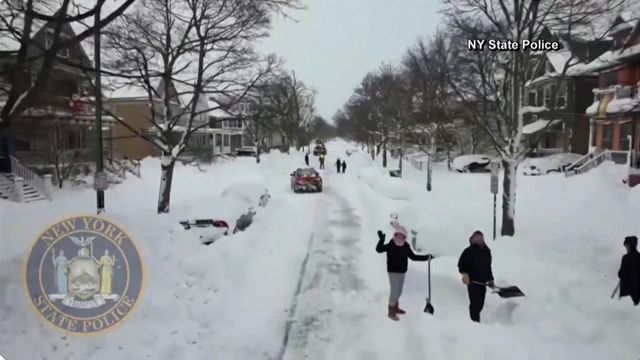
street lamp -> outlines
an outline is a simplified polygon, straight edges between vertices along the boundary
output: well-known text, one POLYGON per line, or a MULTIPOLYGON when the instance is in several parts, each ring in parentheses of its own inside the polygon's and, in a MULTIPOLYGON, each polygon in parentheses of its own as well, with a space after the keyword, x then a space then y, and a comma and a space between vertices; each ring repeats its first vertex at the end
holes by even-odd
MULTIPOLYGON (((103 106, 102 102, 101 79, 101 32, 99 28, 96 28, 94 39, 95 85, 95 120, 96 124, 95 128, 96 134, 96 172, 94 176, 94 189, 96 190, 97 208, 97 213, 99 214, 105 211, 105 207, 104 190, 106 190, 108 184, 108 180, 103 168, 103 150, 102 127, 102 112, 103 106)), ((94 26, 98 27, 100 22, 101 6, 102 2, 98 2, 97 6, 97 10, 94 17, 94 26)))

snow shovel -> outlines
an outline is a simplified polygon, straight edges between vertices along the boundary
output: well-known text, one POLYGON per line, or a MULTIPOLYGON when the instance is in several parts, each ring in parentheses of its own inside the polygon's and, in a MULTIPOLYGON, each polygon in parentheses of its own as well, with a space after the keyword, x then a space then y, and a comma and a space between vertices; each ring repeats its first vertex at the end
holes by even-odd
MULTIPOLYGON (((493 291, 494 289, 493 293, 497 293, 501 298, 505 298, 522 297, 526 295, 516 286, 513 286, 503 287, 494 286, 493 291)), ((474 284, 483 285, 489 287, 488 283, 483 283, 475 281, 473 281, 474 284)))
POLYGON ((428 260, 428 296, 426 300, 426 305, 424 309, 424 312, 433 315, 434 313, 434 308, 431 303, 430 301, 431 297, 431 281, 430 270, 430 266, 431 256, 428 260))
POLYGON ((615 299, 614 298, 620 287, 620 283, 619 281, 613 292, 611 296, 611 299, 615 299))

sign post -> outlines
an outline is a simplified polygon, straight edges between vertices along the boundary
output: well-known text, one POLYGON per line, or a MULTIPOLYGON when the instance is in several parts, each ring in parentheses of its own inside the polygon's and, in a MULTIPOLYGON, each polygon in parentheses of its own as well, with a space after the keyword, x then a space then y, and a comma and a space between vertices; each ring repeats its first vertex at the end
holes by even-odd
POLYGON ((496 208, 498 189, 498 177, 500 169, 500 164, 496 162, 491 162, 491 173, 490 190, 493 195, 493 239, 495 242, 496 236, 496 208))

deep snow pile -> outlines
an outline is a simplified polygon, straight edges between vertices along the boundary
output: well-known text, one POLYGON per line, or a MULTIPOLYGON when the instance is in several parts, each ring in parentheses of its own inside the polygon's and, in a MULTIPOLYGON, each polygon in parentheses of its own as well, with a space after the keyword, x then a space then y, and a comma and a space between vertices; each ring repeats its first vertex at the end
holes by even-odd
MULTIPOLYGON (((375 353, 381 358, 399 353, 378 340, 393 335, 392 328, 403 335, 397 339, 406 349, 400 351, 404 358, 455 359, 479 358, 484 359, 631 359, 640 357, 640 346, 637 342, 637 329, 640 322, 640 310, 627 298, 620 301, 609 299, 617 280, 617 272, 624 249, 622 243, 624 236, 639 233, 640 188, 630 190, 620 182, 622 169, 608 163, 588 174, 567 179, 560 175, 518 178, 516 237, 491 240, 492 206, 488 174, 453 174, 441 168, 434 171, 433 192, 417 192, 411 201, 392 201, 378 194, 393 193, 387 186, 363 187, 360 191, 363 211, 368 212, 371 225, 369 236, 371 253, 375 243, 374 227, 389 221, 389 212, 398 212, 403 225, 418 231, 418 246, 439 256, 432 264, 433 301, 436 311, 433 317, 421 313, 426 297, 426 266, 422 263, 411 263, 402 300, 411 311, 398 325, 382 321, 387 286, 382 259, 369 259, 364 272, 376 272, 380 301, 370 309, 379 313, 379 319, 370 319, 361 326, 372 330, 363 332, 348 354, 375 353), (466 291, 457 272, 457 258, 467 245, 470 234, 478 229, 483 231, 493 252, 495 277, 498 285, 518 285, 528 295, 521 299, 504 300, 488 293, 481 326, 471 323, 468 318, 466 291)), ((405 168, 404 184, 399 182, 395 191, 401 191, 412 183, 424 184, 426 174, 405 168)))
MULTIPOLYGON (((122 224, 133 235, 147 265, 148 283, 141 305, 120 328, 99 337, 77 338, 51 330, 32 312, 22 286, 22 261, 35 236, 48 224, 68 213, 94 212, 95 195, 91 190, 62 190, 51 203, 18 204, 1 202, 3 227, 0 248, 0 352, 9 359, 114 359, 281 359, 357 359, 634 359, 640 357, 637 335, 640 312, 628 299, 611 300, 625 235, 640 234, 640 188, 630 189, 621 184, 622 168, 607 163, 584 175, 568 178, 555 174, 542 177, 518 176, 516 237, 491 240, 492 208, 489 174, 463 174, 447 171, 444 164, 435 165, 432 192, 425 191, 426 174, 405 163, 403 179, 394 178, 365 152, 343 141, 328 142, 327 169, 320 171, 326 181, 323 194, 293 194, 289 187, 289 172, 304 164, 301 152, 267 154, 259 166, 252 158, 217 164, 203 172, 191 167, 177 166, 170 214, 155 215, 160 163, 156 160, 144 161, 143 179, 132 179, 107 191, 107 216, 122 224), (397 324, 386 317, 388 287, 384 256, 375 252, 377 228, 390 234, 389 214, 398 212, 402 225, 418 231, 418 246, 438 256, 432 263, 434 317, 423 313, 426 293, 426 263, 411 263, 400 304, 409 312, 397 324), (493 253, 497 285, 517 285, 528 295, 524 298, 505 300, 489 293, 480 325, 469 321, 467 296, 455 265, 473 230, 483 230, 493 253), (253 224, 244 232, 224 237, 209 247, 200 245, 195 235, 176 224, 185 217, 234 216, 253 204, 266 187, 273 196, 266 209, 259 208, 253 224), (337 174, 331 165, 337 157, 347 160, 347 174, 337 174), (287 329, 287 347, 282 346, 287 329)), ((396 169, 397 159, 390 159, 389 169, 396 169)))
POLYGON ((297 280, 297 272, 306 252, 313 217, 300 216, 315 211, 314 197, 299 198, 289 193, 289 172, 303 161, 302 156, 294 157, 275 153, 264 156, 262 166, 256 166, 254 159, 238 159, 234 162, 216 164, 204 172, 189 166, 176 166, 171 214, 155 215, 160 164, 158 160, 144 161, 141 179, 132 179, 107 191, 105 216, 124 226, 135 240, 147 266, 147 286, 140 305, 119 329, 96 337, 78 338, 50 329, 33 310, 22 286, 24 257, 37 234, 48 225, 66 214, 95 213, 95 194, 89 190, 66 190, 56 193, 54 201, 25 204, 2 202, 3 229, 0 257, 0 353, 10 359, 109 359, 118 358, 141 359, 201 359, 213 356, 220 359, 257 359, 276 355, 281 341, 288 308, 297 280), (211 246, 200 246, 196 233, 183 230, 178 221, 189 216, 206 218, 245 210, 246 201, 235 195, 242 193, 235 184, 255 184, 248 194, 268 188, 273 197, 266 209, 258 208, 253 224, 246 231, 221 239, 211 246), (296 219, 294 227, 290 219, 296 219))

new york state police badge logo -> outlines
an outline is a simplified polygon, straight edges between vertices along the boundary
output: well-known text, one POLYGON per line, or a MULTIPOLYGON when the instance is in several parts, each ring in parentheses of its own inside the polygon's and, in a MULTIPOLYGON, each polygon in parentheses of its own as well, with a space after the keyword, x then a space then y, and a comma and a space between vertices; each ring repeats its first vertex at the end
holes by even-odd
POLYGON ((50 323, 66 332, 82 335, 96 334, 111 328, 124 320, 141 300, 145 279, 144 267, 142 259, 132 240, 123 229, 104 218, 89 215, 69 218, 54 224, 39 236, 32 247, 25 266, 25 286, 31 301, 40 315, 50 323))

